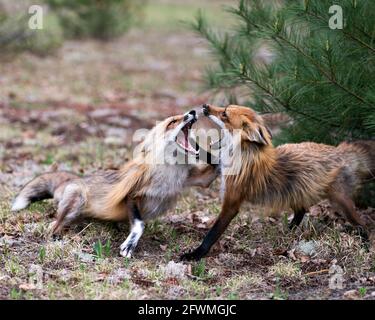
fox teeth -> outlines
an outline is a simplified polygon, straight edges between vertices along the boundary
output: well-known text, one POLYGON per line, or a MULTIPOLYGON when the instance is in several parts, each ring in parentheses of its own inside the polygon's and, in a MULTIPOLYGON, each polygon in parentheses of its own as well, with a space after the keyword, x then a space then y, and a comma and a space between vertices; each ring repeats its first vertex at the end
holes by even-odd
POLYGON ((210 147, 216 149, 220 147, 221 139, 218 140, 214 142, 210 143, 210 147))

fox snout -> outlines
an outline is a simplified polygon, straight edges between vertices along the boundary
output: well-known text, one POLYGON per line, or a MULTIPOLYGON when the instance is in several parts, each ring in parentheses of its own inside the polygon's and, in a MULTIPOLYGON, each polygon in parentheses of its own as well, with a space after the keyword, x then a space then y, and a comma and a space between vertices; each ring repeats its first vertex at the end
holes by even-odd
POLYGON ((193 122, 197 121, 197 114, 196 110, 192 109, 194 110, 190 110, 189 112, 185 113, 183 121, 185 122, 189 121, 193 121, 193 122))
POLYGON ((209 116, 210 112, 209 109, 209 105, 207 104, 203 104, 202 109, 203 113, 205 116, 209 116))
POLYGON ((201 108, 201 112, 202 112, 204 116, 208 117, 213 116, 215 116, 219 118, 224 115, 225 116, 226 116, 226 112, 229 106, 225 107, 218 107, 213 105, 207 104, 203 104, 201 108))

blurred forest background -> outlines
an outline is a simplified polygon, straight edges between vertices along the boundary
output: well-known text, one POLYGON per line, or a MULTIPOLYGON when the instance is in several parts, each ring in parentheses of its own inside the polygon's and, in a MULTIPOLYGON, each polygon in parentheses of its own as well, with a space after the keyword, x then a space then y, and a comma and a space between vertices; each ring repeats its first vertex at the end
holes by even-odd
MULTIPOLYGON (((224 105, 230 102, 250 106, 262 113, 277 114, 277 122, 269 122, 276 143, 310 140, 335 144, 344 139, 373 138, 375 134, 375 23, 375 0, 340 0, 344 15, 344 30, 331 30, 328 26, 330 1, 244 0, 39 0, 44 9, 43 30, 30 30, 28 7, 36 1, 22 0, 0 0, 0 299, 102 299, 202 298, 223 299, 374 299, 375 271, 374 254, 365 250, 358 235, 327 202, 312 207, 301 228, 293 232, 287 230, 288 211, 277 217, 268 217, 263 209, 246 204, 207 259, 197 263, 174 264, 181 253, 194 247, 199 243, 220 210, 218 182, 208 190, 190 189, 183 194, 176 208, 163 217, 148 224, 134 259, 129 261, 118 256, 118 249, 128 231, 128 226, 87 221, 70 229, 62 240, 55 241, 47 237, 48 226, 55 212, 51 202, 40 202, 17 214, 8 211, 11 200, 24 184, 36 175, 54 168, 89 174, 101 169, 117 169, 132 156, 133 134, 138 128, 150 128, 158 120, 207 102, 224 105), (329 289, 330 271, 342 268, 346 283, 336 290, 329 289)), ((374 188, 368 188, 363 203, 375 202, 374 188)), ((369 220, 375 218, 374 210, 370 208, 359 211, 369 220)))

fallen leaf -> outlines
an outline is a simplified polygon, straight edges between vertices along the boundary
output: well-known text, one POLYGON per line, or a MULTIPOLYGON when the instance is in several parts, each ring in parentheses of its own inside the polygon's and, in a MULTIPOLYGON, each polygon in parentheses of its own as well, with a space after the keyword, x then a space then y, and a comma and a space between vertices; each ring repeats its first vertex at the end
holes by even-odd
POLYGON ((300 262, 305 263, 309 261, 310 261, 310 257, 305 255, 301 255, 299 258, 300 262))
POLYGON ((346 291, 344 294, 344 297, 348 299, 354 300, 355 299, 359 299, 359 295, 358 290, 353 289, 353 290, 346 291))
POLYGON ((24 283, 19 285, 19 289, 26 291, 35 290, 36 288, 36 286, 34 284, 30 283, 24 283))

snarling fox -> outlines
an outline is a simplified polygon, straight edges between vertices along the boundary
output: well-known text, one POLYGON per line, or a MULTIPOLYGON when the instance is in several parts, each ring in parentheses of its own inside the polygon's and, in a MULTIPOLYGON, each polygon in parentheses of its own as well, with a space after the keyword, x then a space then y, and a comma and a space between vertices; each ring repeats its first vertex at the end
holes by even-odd
POLYGON ((121 246, 120 255, 127 257, 131 256, 144 230, 144 221, 158 216, 164 213, 175 204, 177 197, 184 187, 197 186, 207 187, 216 177, 218 173, 216 166, 192 161, 186 161, 186 157, 197 157, 199 150, 193 146, 190 140, 190 129, 196 120, 196 112, 192 110, 184 115, 172 116, 159 123, 148 133, 143 141, 138 147, 137 155, 119 170, 113 170, 88 176, 81 177, 69 172, 55 172, 45 173, 37 177, 25 185, 13 202, 12 211, 17 211, 25 208, 32 202, 49 198, 53 198, 57 206, 57 215, 52 227, 52 234, 60 234, 63 229, 78 219, 84 217, 90 217, 103 220, 120 221, 129 219, 131 226, 130 234, 121 246), (181 157, 183 161, 176 161, 176 154, 181 157))
POLYGON ((199 259, 207 254, 211 247, 225 230, 231 221, 237 214, 243 201, 247 200, 255 204, 269 207, 273 210, 291 209, 295 212, 290 227, 299 225, 309 207, 324 199, 328 199, 343 212, 350 222, 366 233, 367 227, 355 209, 353 198, 362 185, 367 181, 375 180, 375 140, 370 140, 343 142, 336 147, 328 145, 309 142, 294 144, 285 144, 276 148, 272 145, 271 134, 267 129, 261 116, 249 108, 233 105, 223 108, 205 104, 201 112, 208 117, 232 137, 235 130, 239 131, 238 143, 241 151, 240 156, 232 159, 239 167, 238 174, 221 176, 224 183, 223 203, 220 215, 200 246, 192 252, 182 256, 183 259, 199 259))

